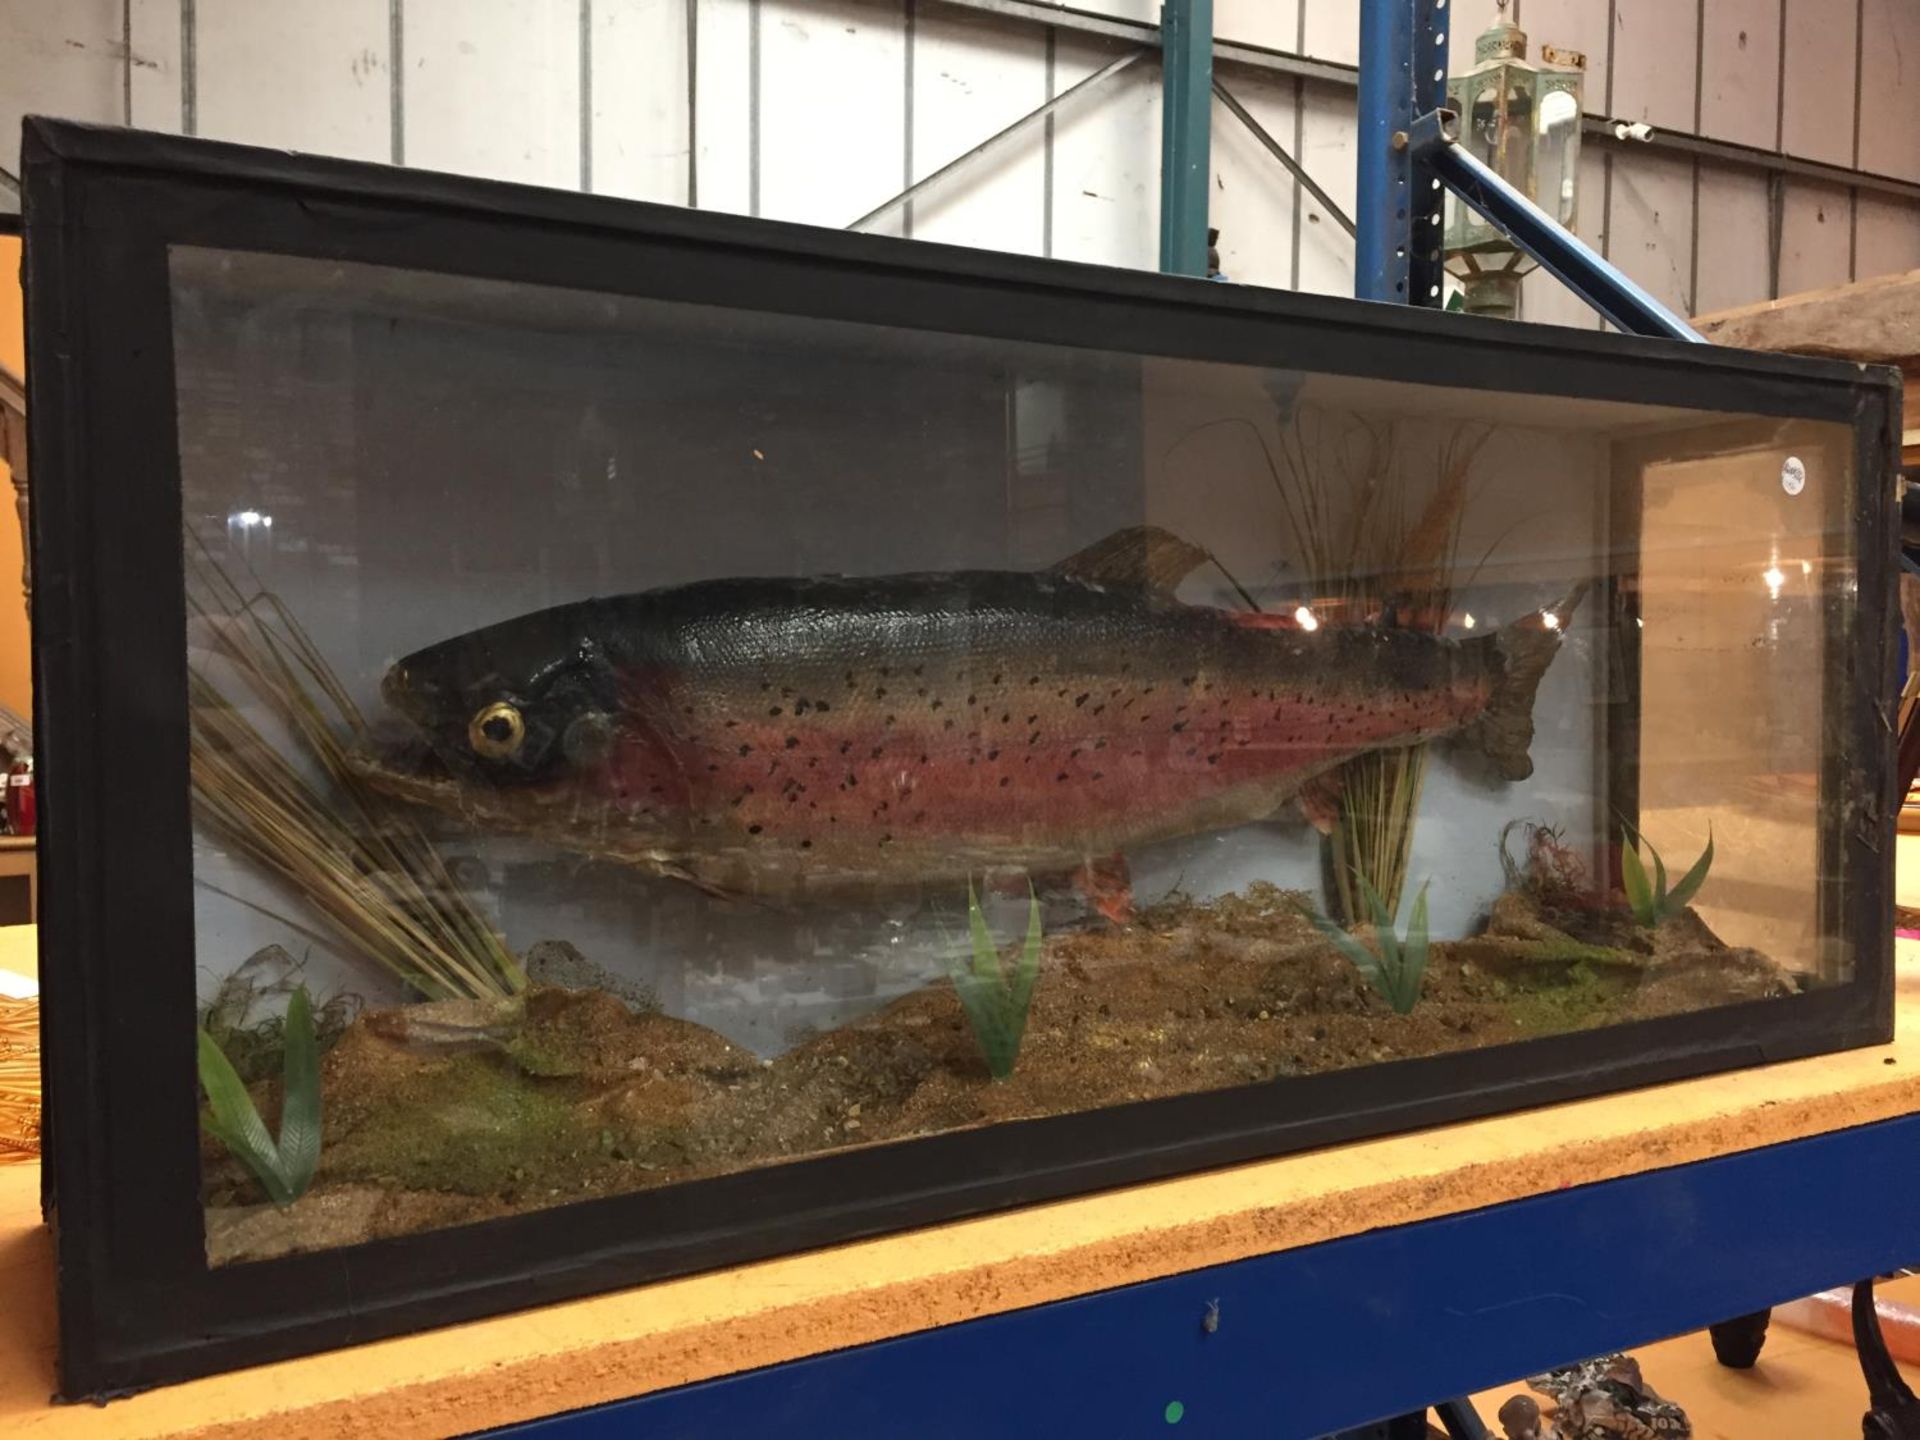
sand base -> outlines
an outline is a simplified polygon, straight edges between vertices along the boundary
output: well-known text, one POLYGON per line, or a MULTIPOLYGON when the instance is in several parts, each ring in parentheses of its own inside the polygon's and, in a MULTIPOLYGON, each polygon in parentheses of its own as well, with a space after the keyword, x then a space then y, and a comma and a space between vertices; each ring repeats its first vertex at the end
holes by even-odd
MULTIPOLYGON (((606 990, 537 988, 512 1005, 455 1001, 369 1013, 358 1018, 323 1060, 325 1143, 314 1187, 285 1212, 263 1203, 255 1181, 212 1140, 203 1147, 209 1262, 217 1265, 410 1233, 740 1170, 848 1147, 1451 1051, 1790 993, 1790 977, 1764 956, 1723 946, 1691 913, 1645 932, 1612 911, 1561 912, 1514 894, 1501 899, 1483 936, 1433 945, 1419 1005, 1397 1016, 1279 889, 1257 884, 1243 896, 1159 904, 1130 925, 1047 937, 1019 1061, 1009 1079, 993 1081, 952 985, 941 981, 766 1062, 698 1024, 635 1009, 606 990)), ((255 1093, 270 1121, 278 1103, 270 1081, 255 1093)))

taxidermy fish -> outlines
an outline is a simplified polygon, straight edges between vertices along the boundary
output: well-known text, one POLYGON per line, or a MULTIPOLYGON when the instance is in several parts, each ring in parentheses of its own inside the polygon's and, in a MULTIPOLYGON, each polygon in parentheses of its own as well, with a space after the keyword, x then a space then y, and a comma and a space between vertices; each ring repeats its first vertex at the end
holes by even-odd
POLYGON ((439 765, 412 771, 375 765, 368 777, 392 792, 465 816, 480 827, 520 833, 728 894, 780 897, 874 886, 964 885, 969 874, 1015 870, 1043 876, 1077 872, 1109 915, 1125 913, 1123 851, 1267 818, 1295 800, 1324 825, 1331 803, 1323 776, 1360 753, 1455 735, 1478 748, 1508 780, 1529 775, 1533 700, 1577 596, 1490 635, 1459 641, 1392 627, 1275 628, 1270 619, 1179 602, 1172 590, 1208 554, 1158 529, 1129 529, 1046 571, 713 580, 560 606, 461 635, 404 657, 384 677, 382 697, 417 730, 439 765))

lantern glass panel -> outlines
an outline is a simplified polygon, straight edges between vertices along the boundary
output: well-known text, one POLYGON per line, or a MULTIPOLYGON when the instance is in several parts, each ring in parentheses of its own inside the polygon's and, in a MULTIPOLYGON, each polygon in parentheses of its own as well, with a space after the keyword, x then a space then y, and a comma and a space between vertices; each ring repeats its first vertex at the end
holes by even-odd
POLYGON ((1565 227, 1573 228, 1577 217, 1577 191, 1581 133, 1581 78, 1577 72, 1541 73, 1539 101, 1536 111, 1533 150, 1535 187, 1532 194, 1538 205, 1565 227))

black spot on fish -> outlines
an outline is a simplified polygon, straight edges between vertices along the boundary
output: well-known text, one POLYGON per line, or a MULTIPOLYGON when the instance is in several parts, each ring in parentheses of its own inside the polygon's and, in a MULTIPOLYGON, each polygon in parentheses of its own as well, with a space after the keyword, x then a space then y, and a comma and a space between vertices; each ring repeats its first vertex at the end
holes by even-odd
POLYGON ((884 717, 884 723, 890 727, 896 724, 897 717, 894 714, 890 713, 884 717))
POLYGON ((1104 778, 1104 772, 1096 770, 1092 774, 1091 778, 1096 781, 1100 780, 1104 778))
POLYGON ((1207 762, 1210 766, 1218 764, 1221 758, 1221 753, 1218 752, 1208 755, 1207 762))
POLYGON ((799 843, 799 848, 804 850, 812 848, 812 841, 809 839, 802 839, 799 843))
POLYGON ((1031 732, 1027 743, 1030 747, 1036 745, 1040 736, 1039 731, 1031 732))
POLYGON ((1036 687, 1040 684, 1040 678, 1038 675, 1034 675, 1029 678, 1028 685, 1036 687))
POLYGON ((738 721, 730 718, 724 721, 724 728, 737 728, 738 721))
POLYGON ((943 730, 950 731, 955 728, 955 723, 953 719, 949 718, 943 722, 943 730))
POLYGON ((1175 721, 1171 727, 1171 732, 1177 734, 1183 732, 1186 727, 1186 721, 1175 721))
POLYGON ((1103 737, 1095 739, 1094 750, 1104 750, 1107 746, 1107 740, 1103 737))
POLYGON ((795 699, 793 710, 796 716, 804 715, 810 707, 809 703, 805 698, 795 699))
POLYGON ((1068 772, 1062 770, 1056 777, 1057 782, 1063 782, 1067 781, 1069 777, 1068 772))
POLYGON ((885 698, 888 692, 885 686, 876 687, 873 697, 877 700, 885 698))
POLYGON ((718 771, 719 767, 716 763, 709 762, 706 768, 707 768, 708 773, 714 773, 718 771))
POLYGON ((798 747, 800 743, 799 737, 793 735, 788 735, 785 739, 784 743, 785 747, 790 750, 798 747))
POLYGON ((830 712, 831 706, 828 702, 821 700, 817 700, 813 702, 815 710, 823 713, 830 712))
POLYGON ((880 746, 874 746, 870 752, 870 759, 880 759, 884 752, 884 747, 880 746))
POLYGON ((1000 722, 1003 724, 1010 724, 1011 719, 1010 712, 1003 712, 1000 718, 1000 722))
POLYGON ((749 755, 752 749, 751 744, 742 743, 738 748, 738 754, 743 757, 749 755))
POLYGON ((783 713, 783 708, 780 706, 772 706, 768 712, 769 716, 774 717, 780 717, 783 713))
POLYGON ((1000 753, 999 748, 993 748, 988 750, 986 757, 989 761, 998 760, 1000 753))
POLYGON ((853 742, 850 740, 843 740, 839 747, 839 753, 843 755, 847 754, 850 750, 853 742))
POLYGON ((1079 708, 1084 706, 1090 697, 1090 692, 1083 692, 1075 698, 1074 703, 1075 707, 1079 708))
POLYGON ((992 677, 991 683, 996 686, 1000 685, 1003 681, 1003 673, 996 672, 992 677))
POLYGON ((929 762, 929 758, 928 754, 923 752, 919 755, 918 763, 923 766, 929 762))
POLYGON ((1006 788, 1010 783, 1010 778, 1003 776, 999 781, 999 788, 1006 788))
POLYGON ((1093 707, 1089 713, 1093 716, 1097 717, 1103 713, 1106 707, 1105 703, 1093 707))
POLYGON ((748 826, 748 833, 751 835, 757 835, 763 832, 763 825, 756 823, 748 826))
POLYGON ((970 707, 974 706, 978 700, 976 694, 969 694, 966 699, 966 704, 970 707))
POLYGON ((879 845, 882 846, 892 843, 893 838, 891 834, 887 833, 882 835, 879 839, 879 845))

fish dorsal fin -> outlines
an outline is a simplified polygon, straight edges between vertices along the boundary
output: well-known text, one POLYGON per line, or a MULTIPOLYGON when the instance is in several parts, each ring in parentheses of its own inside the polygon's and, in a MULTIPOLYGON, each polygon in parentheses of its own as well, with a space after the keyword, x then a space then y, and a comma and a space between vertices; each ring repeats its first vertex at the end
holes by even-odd
POLYGON ((1056 563, 1051 569, 1057 574, 1094 583, 1142 586, 1171 594, 1190 573, 1213 558, 1210 552, 1156 526, 1141 525, 1122 529, 1056 563))

